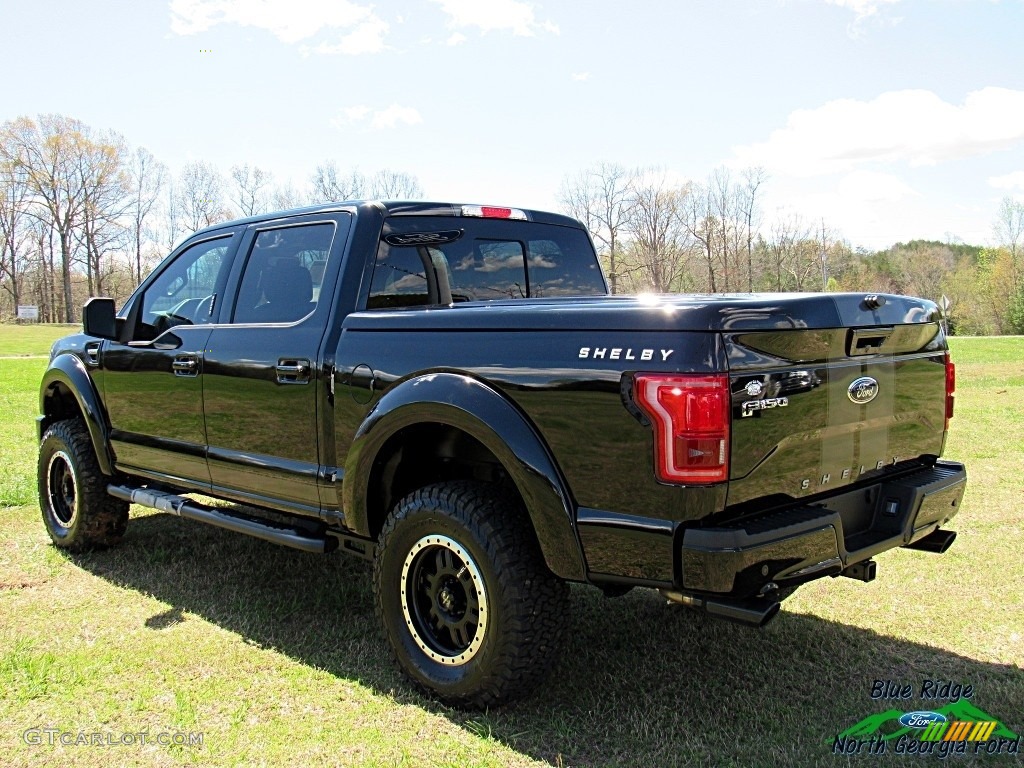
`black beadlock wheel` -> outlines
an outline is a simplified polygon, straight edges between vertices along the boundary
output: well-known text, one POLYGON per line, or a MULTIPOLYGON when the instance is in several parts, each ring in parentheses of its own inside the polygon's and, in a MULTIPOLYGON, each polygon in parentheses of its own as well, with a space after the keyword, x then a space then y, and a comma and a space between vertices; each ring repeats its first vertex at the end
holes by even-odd
POLYGON ((400 669, 417 687, 451 704, 473 707, 493 706, 526 695, 543 679, 557 659, 568 617, 568 586, 548 571, 527 516, 518 506, 503 499, 491 485, 460 481, 427 486, 403 498, 390 514, 380 534, 374 572, 376 607, 384 632, 400 669))
POLYGON ((125 533, 130 507, 126 502, 111 497, 106 491, 107 480, 99 468, 88 431, 80 419, 70 419, 53 423, 47 430, 40 445, 37 474, 39 499, 43 520, 50 538, 56 546, 78 552, 109 546, 117 543, 125 533))

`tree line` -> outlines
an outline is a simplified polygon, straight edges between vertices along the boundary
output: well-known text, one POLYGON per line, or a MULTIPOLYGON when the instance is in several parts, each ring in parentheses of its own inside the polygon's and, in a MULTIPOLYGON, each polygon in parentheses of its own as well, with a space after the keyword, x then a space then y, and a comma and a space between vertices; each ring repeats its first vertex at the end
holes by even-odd
POLYGON ((558 195, 564 211, 583 222, 591 232, 614 293, 657 292, 710 293, 764 291, 851 291, 900 293, 949 302, 948 322, 953 332, 974 335, 1024 333, 1024 203, 1004 197, 994 220, 993 233, 996 244, 992 247, 918 240, 873 252, 854 248, 824 220, 807 218, 798 212, 780 212, 769 219, 764 215, 761 198, 769 177, 761 167, 734 171, 719 168, 703 181, 675 181, 661 169, 628 169, 616 163, 600 163, 564 176, 558 195))
POLYGON ((176 176, 146 148, 131 145, 117 132, 95 130, 81 121, 58 114, 12 119, 0 125, 0 322, 13 319, 18 305, 36 305, 42 322, 75 322, 85 298, 104 294, 122 303, 154 265, 180 240, 198 229, 237 217, 331 201, 358 198, 418 198, 424 195, 417 178, 406 172, 382 170, 368 176, 356 169, 344 169, 331 159, 318 164, 303 187, 276 182, 268 170, 249 164, 231 167, 226 175, 210 162, 190 161, 176 176))
MULTIPOLYGON (((1006 197, 995 216, 993 247, 916 240, 876 252, 856 250, 826 222, 788 211, 766 217, 762 199, 769 178, 763 169, 717 170, 702 181, 681 180, 660 169, 630 169, 614 163, 600 163, 565 175, 557 195, 564 212, 579 219, 590 230, 614 292, 880 291, 950 299, 950 327, 963 334, 1024 333, 1024 204, 1006 197)), ((304 185, 276 181, 268 169, 246 164, 231 167, 226 174, 209 162, 191 161, 176 176, 144 147, 133 146, 117 132, 96 130, 74 118, 51 114, 7 120, 0 129, 0 322, 13 319, 17 305, 36 304, 43 322, 75 322, 86 297, 105 294, 122 303, 151 268, 182 239, 198 229, 232 218, 324 202, 358 198, 413 199, 425 197, 417 177, 404 171, 383 170, 367 175, 326 158, 312 170, 304 185)))

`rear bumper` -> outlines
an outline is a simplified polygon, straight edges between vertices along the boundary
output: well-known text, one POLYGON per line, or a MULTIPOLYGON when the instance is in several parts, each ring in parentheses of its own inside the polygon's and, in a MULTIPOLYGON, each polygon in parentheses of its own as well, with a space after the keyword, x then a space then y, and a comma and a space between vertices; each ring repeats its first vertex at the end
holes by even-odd
POLYGON ((793 586, 824 576, 836 576, 848 567, 888 550, 913 544, 933 533, 957 514, 966 483, 966 469, 961 463, 939 461, 934 465, 888 481, 835 496, 811 506, 802 505, 780 510, 722 527, 686 529, 679 548, 682 588, 688 591, 714 593, 735 598, 752 597, 772 588, 793 586))

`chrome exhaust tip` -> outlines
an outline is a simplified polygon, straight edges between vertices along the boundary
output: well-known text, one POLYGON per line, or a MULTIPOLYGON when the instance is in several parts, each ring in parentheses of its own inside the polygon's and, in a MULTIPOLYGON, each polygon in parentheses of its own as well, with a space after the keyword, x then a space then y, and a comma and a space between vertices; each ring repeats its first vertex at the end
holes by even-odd
POLYGON ((710 615, 752 627, 763 627, 777 615, 781 607, 780 601, 757 599, 735 600, 727 600, 705 597, 672 590, 660 589, 660 593, 668 600, 698 610, 702 610, 710 615))

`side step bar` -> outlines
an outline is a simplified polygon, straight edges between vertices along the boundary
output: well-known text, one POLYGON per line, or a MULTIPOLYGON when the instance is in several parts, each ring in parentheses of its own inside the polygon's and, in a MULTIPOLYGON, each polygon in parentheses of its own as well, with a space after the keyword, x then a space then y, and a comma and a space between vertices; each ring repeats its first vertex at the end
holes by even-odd
POLYGON ((231 510, 210 507, 184 497, 161 491, 110 484, 107 489, 110 495, 128 502, 155 509, 268 541, 312 553, 324 553, 337 547, 338 539, 328 536, 321 525, 313 524, 308 530, 272 520, 264 519, 231 510))

